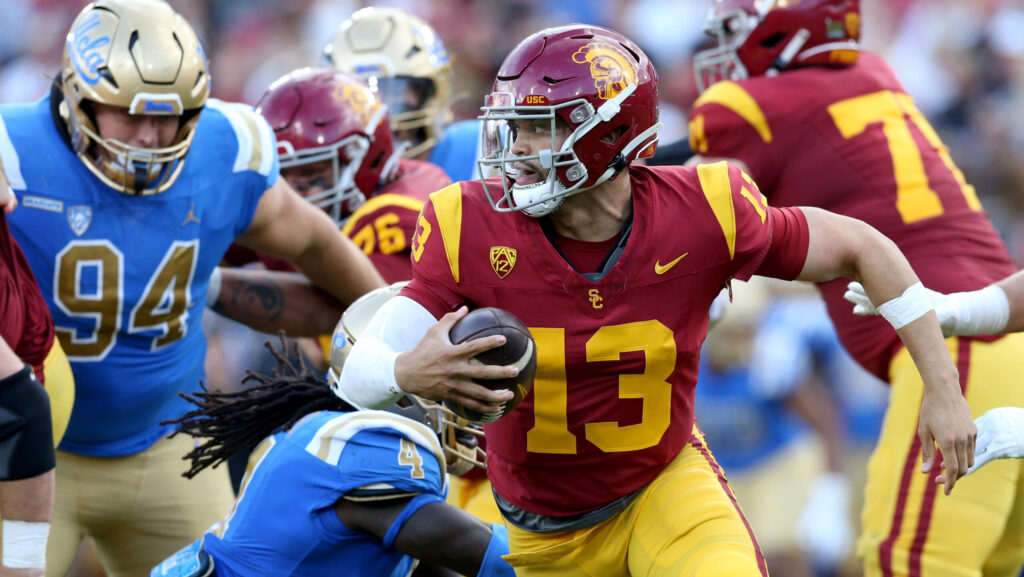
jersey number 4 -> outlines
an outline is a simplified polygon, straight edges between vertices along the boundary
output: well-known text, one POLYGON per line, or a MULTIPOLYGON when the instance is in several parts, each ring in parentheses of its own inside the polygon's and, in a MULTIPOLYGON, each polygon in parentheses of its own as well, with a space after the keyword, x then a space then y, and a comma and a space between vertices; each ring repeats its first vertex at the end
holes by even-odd
MULTIPOLYGON (((70 243, 56 256, 56 276, 54 286, 54 302, 68 317, 91 320, 95 329, 87 331, 57 327, 57 332, 67 356, 74 361, 98 361, 103 359, 114 346, 121 327, 124 304, 124 256, 118 248, 105 241, 78 241, 70 243)), ((176 241, 170 246, 128 317, 128 333, 159 330, 163 333, 152 338, 151 350, 156 350, 182 338, 187 332, 187 313, 191 303, 191 285, 194 277, 199 241, 176 241)))

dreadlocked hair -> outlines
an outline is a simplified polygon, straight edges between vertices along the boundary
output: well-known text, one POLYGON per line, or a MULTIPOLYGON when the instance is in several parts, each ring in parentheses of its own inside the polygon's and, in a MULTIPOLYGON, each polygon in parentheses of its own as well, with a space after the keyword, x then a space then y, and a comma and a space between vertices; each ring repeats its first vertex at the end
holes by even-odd
POLYGON ((243 384, 255 381, 255 385, 233 392, 212 392, 201 382, 202 390, 194 395, 179 393, 183 397, 197 407, 180 418, 160 423, 179 426, 171 437, 182 432, 203 441, 183 457, 191 462, 191 468, 182 475, 190 479, 206 468, 218 466, 239 450, 251 449, 268 436, 289 428, 305 415, 322 410, 349 412, 356 409, 335 395, 326 380, 307 369, 297 344, 286 342, 282 333, 280 352, 269 342, 263 343, 277 361, 278 367, 269 375, 247 371, 243 384))

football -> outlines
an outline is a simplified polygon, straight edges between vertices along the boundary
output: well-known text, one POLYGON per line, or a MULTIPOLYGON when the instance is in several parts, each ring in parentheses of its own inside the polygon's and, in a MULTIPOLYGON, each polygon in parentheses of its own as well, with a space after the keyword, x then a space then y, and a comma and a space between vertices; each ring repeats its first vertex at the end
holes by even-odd
MULTIPOLYGON (((471 361, 489 365, 516 365, 519 369, 519 374, 515 378, 499 379, 479 379, 474 381, 490 390, 511 390, 515 396, 506 404, 503 411, 497 417, 503 416, 515 408, 523 399, 532 387, 536 369, 536 348, 530 332, 523 322, 510 312, 502 309, 487 307, 473 310, 455 324, 449 332, 451 343, 457 344, 492 335, 505 335, 506 343, 499 347, 485 351, 475 356, 471 361)), ((460 403, 446 402, 447 406, 458 415, 471 421, 492 421, 496 418, 465 408, 460 403)))

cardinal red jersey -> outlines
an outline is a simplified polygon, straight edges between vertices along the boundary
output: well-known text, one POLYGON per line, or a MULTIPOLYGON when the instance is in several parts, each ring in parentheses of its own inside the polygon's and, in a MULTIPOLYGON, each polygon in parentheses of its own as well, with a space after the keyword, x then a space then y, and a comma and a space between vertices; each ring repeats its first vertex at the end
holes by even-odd
MULTIPOLYGON (((342 229, 343 233, 354 241, 368 256, 377 270, 388 283, 409 280, 412 275, 409 259, 409 247, 416 224, 416 220, 429 194, 448 186, 451 182, 446 173, 438 166, 422 161, 401 159, 395 180, 377 191, 372 197, 349 216, 342 229)), ((235 243, 225 256, 225 262, 233 266, 239 266, 258 261, 270 270, 290 272, 297 270, 291 263, 262 254, 235 243)))
POLYGON ((366 253, 377 270, 388 283, 407 280, 412 277, 409 249, 418 216, 430 194, 451 184, 449 177, 440 167, 426 162, 404 159, 400 161, 398 176, 392 183, 381 189, 349 217, 341 231, 366 253))
MULTIPOLYGON (((633 196, 633 228, 619 261, 596 283, 583 277, 562 258, 547 239, 538 220, 519 213, 503 214, 492 210, 481 182, 462 182, 432 194, 421 216, 412 249, 414 281, 401 293, 417 301, 438 317, 462 305, 499 307, 511 311, 529 326, 537 345, 537 373, 532 391, 516 409, 485 429, 488 442, 488 474, 497 493, 517 507, 554 518, 589 512, 647 485, 678 453, 691 435, 699 350, 707 332, 709 305, 730 278, 746 279, 761 265, 771 245, 771 262, 778 262, 771 236, 800 213, 769 208, 747 175, 723 163, 698 167, 635 167, 629 170, 633 196)), ((791 278, 800 272, 806 256, 806 239, 789 243, 778 269, 791 278)))
MULTIPOLYGON (((875 54, 862 51, 856 65, 845 69, 807 67, 774 76, 713 84, 695 103, 690 119, 690 140, 695 152, 712 158, 729 157, 742 160, 773 206, 815 206, 865 221, 896 242, 926 287, 946 293, 978 289, 1015 271, 1014 264, 979 203, 973 187, 966 183, 946 149, 885 61, 875 54)), ((895 331, 880 317, 853 316, 851 305, 842 298, 848 278, 819 285, 843 345, 864 367, 886 380, 890 360, 901 345, 895 331)))
POLYGON ((0 335, 22 360, 32 365, 39 381, 44 382, 43 363, 52 345, 54 334, 54 325, 45 301, 20 247, 10 234, 5 214, 0 210, 0 309, 3 313, 0 317, 0 335))

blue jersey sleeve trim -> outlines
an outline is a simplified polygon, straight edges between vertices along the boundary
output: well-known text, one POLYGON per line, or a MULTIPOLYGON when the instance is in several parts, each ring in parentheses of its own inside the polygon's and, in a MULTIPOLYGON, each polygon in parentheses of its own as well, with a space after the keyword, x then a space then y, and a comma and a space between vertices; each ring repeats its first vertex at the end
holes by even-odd
POLYGON ((421 494, 411 499, 399 516, 394 522, 384 536, 383 542, 386 547, 392 547, 395 540, 400 530, 412 515, 425 505, 432 503, 443 503, 444 499, 440 495, 434 494, 421 494))
POLYGON ((509 553, 507 530, 504 525, 497 523, 491 523, 492 535, 477 577, 516 577, 512 568, 502 557, 509 553))

